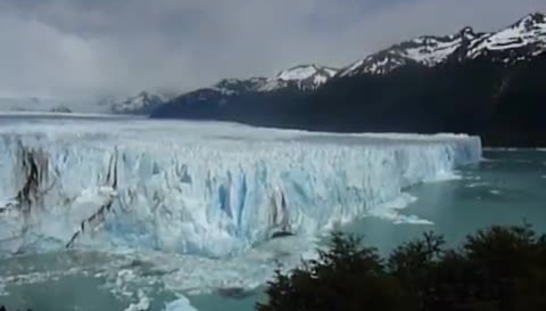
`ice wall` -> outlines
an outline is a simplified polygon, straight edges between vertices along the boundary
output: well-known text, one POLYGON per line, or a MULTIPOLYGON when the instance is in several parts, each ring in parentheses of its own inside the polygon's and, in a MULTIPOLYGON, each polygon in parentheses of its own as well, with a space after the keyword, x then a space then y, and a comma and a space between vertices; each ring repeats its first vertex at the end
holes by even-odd
POLYGON ((83 131, 75 127, 69 132, 62 130, 62 125, 49 125, 48 130, 40 133, 28 129, 3 131, 0 142, 0 252, 13 253, 67 247, 103 247, 118 246, 214 256, 234 255, 281 232, 312 234, 331 225, 353 219, 370 209, 397 198, 404 187, 450 174, 456 166, 480 161, 481 145, 479 138, 453 135, 430 136, 404 135, 344 135, 292 134, 288 136, 260 134, 245 129, 249 136, 219 130, 228 136, 211 138, 167 129, 136 127, 101 131, 101 125, 83 131))

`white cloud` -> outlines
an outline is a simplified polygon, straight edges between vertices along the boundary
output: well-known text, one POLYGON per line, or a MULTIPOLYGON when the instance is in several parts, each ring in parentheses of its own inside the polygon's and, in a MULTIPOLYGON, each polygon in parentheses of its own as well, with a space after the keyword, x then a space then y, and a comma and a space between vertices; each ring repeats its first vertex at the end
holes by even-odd
POLYGON ((533 11, 546 11, 546 2, 542 0, 416 0, 406 1, 364 0, 232 0, 228 1, 204 0, 96 0, 3 0, 0 4, 0 94, 19 94, 36 95, 82 93, 99 93, 108 91, 133 92, 146 88, 163 87, 191 88, 211 83, 223 77, 243 77, 253 75, 270 75, 280 69, 304 62, 318 62, 333 66, 344 65, 367 54, 401 40, 422 34, 436 34, 451 33, 466 25, 472 25, 478 30, 491 30, 502 27, 533 11))

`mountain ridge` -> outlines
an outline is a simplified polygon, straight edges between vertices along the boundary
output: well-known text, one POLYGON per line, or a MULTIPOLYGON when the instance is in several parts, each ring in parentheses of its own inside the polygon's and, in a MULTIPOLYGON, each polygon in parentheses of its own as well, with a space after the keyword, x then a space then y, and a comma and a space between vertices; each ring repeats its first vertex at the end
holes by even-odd
MULTIPOLYGON (((315 90, 335 78, 365 74, 387 74, 400 67, 413 63, 417 63, 432 67, 451 60, 462 61, 467 58, 473 59, 485 54, 506 50, 529 49, 532 57, 546 51, 546 16, 542 13, 536 12, 527 15, 510 25, 493 32, 477 32, 470 26, 465 26, 453 34, 442 36, 425 35, 395 44, 387 48, 371 54, 340 69, 310 63, 295 66, 279 71, 275 77, 254 77, 247 79, 230 78, 222 80, 210 87, 204 87, 179 95, 178 98, 208 89, 217 91, 228 96, 254 92, 270 92, 285 88, 295 88, 304 91, 315 90)), ((509 55, 500 61, 514 58, 509 55)))
POLYGON ((468 58, 473 59, 492 51, 512 50, 519 48, 529 48, 536 52, 543 52, 546 48, 546 17, 541 13, 530 13, 513 24, 493 32, 475 32, 471 26, 466 26, 454 34, 443 36, 437 36, 425 35, 396 44, 388 48, 372 54, 363 59, 357 61, 341 70, 339 76, 349 76, 361 74, 386 74, 399 67, 405 65, 409 62, 416 62, 428 66, 435 66, 451 59, 461 61, 468 58))
MULTIPOLYGON (((223 93, 209 89, 202 89, 182 95, 154 110, 151 118, 177 118, 234 121, 253 125, 339 132, 416 132, 420 133, 463 132, 482 136, 487 145, 546 145, 546 127, 538 117, 546 114, 546 108, 542 104, 546 99, 541 81, 546 81, 546 19, 541 12, 525 16, 515 23, 494 32, 476 32, 468 26, 451 35, 441 36, 423 36, 402 42, 370 55, 343 68, 316 88, 299 88, 294 84, 262 93, 251 88, 245 92, 223 93)), ((261 78, 255 83, 266 83, 272 79, 261 78)))

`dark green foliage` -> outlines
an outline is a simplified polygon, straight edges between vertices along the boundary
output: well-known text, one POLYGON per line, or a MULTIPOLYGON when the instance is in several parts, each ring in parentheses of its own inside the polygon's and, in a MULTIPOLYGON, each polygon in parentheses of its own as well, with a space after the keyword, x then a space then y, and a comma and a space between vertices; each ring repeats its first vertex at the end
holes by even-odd
POLYGON ((423 310, 462 311, 509 311, 546 310, 546 238, 535 234, 529 226, 501 227, 496 226, 467 237, 459 249, 446 249, 443 237, 430 233, 425 234, 423 238, 400 246, 393 251, 387 259, 382 259, 373 248, 362 247, 359 239, 338 233, 333 234, 332 243, 328 251, 320 252, 319 259, 307 262, 287 275, 277 271, 274 279, 268 283, 267 293, 270 301, 256 306, 258 311, 325 310, 390 310, 419 311, 423 310))
MULTIPOLYGON (((5 306, 1 305, 0 307, 0 311, 9 311, 5 306)), ((27 311, 31 311, 29 308, 27 311)))
POLYGON ((361 310, 364 304, 372 310, 398 310, 401 306, 402 293, 399 285, 394 278, 385 277, 385 266, 374 248, 359 248, 359 239, 336 233, 333 237, 330 251, 319 253, 319 259, 308 262, 304 268, 295 270, 289 277, 277 271, 274 281, 269 282, 267 293, 270 298, 269 304, 257 307, 260 311, 291 310, 312 311, 341 310, 361 310))

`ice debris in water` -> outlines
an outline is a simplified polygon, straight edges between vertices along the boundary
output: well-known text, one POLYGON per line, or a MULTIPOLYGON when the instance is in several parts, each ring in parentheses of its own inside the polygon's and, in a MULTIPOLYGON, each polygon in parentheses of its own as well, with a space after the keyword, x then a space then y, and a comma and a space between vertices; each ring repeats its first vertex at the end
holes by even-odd
POLYGON ((146 296, 142 290, 138 290, 138 299, 139 299, 137 303, 130 304, 125 310, 126 311, 145 311, 149 309, 150 305, 150 301, 148 297, 146 296))
POLYGON ((190 301, 185 297, 180 297, 180 298, 172 302, 166 304, 164 311, 197 311, 190 303, 190 301))

